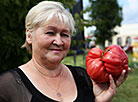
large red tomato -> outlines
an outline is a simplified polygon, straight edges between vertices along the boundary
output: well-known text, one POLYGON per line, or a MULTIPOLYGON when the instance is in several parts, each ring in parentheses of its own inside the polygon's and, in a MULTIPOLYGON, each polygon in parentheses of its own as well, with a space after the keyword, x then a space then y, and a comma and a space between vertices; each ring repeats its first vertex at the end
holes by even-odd
POLYGON ((97 82, 108 82, 109 80, 109 74, 111 74, 115 80, 119 77, 123 69, 127 69, 125 70, 128 71, 128 58, 125 52, 120 46, 116 45, 111 45, 104 50, 106 51, 104 51, 99 48, 92 48, 88 53, 88 54, 86 58, 86 64, 87 72, 90 77, 97 82))

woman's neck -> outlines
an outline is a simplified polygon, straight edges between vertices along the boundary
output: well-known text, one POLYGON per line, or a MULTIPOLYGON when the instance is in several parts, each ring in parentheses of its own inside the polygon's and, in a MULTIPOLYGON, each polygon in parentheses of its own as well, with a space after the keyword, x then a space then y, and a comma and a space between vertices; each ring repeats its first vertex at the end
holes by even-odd
POLYGON ((42 64, 41 64, 34 59, 31 59, 30 62, 29 62, 32 67, 32 69, 39 73, 40 74, 41 74, 46 77, 49 77, 54 78, 59 76, 63 70, 62 67, 63 69, 63 65, 61 64, 54 65, 50 66, 42 64))

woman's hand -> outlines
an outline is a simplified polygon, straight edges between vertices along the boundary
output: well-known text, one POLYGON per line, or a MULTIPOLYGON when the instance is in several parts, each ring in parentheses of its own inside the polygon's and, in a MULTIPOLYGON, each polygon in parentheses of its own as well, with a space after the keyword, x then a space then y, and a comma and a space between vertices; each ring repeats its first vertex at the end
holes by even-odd
POLYGON ((130 69, 129 67, 129 69, 126 73, 126 70, 123 70, 121 76, 115 81, 114 81, 112 76, 110 74, 109 77, 110 82, 108 83, 96 83, 96 82, 92 80, 93 84, 93 89, 95 96, 95 101, 98 102, 111 102, 112 99, 116 93, 119 86, 123 83, 124 83, 124 82, 128 76, 130 69))

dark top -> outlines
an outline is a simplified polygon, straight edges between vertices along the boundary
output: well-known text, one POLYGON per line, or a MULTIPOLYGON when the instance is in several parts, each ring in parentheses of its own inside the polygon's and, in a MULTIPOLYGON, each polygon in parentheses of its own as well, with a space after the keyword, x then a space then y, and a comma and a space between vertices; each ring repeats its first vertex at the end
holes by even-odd
MULTIPOLYGON (((0 102, 58 102, 44 95, 38 90, 36 89, 27 77, 22 70, 18 68, 15 68, 7 72, 0 75, 0 102)), ((73 102, 94 102, 95 97, 94 96, 92 88, 93 89, 92 83, 85 69, 80 67, 76 67, 70 66, 67 65, 68 69, 69 68, 73 75, 77 88, 78 94, 76 100, 73 102)))

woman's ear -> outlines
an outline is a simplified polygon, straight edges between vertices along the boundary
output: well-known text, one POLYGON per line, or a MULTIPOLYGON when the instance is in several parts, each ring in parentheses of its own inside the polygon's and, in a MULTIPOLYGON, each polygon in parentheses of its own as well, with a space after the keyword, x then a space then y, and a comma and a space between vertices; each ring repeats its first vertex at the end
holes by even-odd
POLYGON ((26 29, 26 40, 28 44, 32 44, 32 31, 31 33, 29 29, 26 29))

